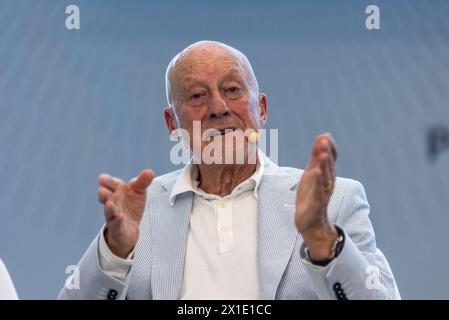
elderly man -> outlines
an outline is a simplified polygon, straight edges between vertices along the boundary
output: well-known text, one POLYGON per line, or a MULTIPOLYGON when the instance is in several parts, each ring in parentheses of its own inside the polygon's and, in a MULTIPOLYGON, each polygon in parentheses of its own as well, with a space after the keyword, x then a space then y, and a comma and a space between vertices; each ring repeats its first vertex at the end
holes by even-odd
MULTIPOLYGON (((400 298, 394 278, 386 259, 376 247, 374 232, 368 216, 369 208, 362 185, 357 181, 335 177, 336 146, 330 134, 319 135, 313 145, 309 163, 305 170, 277 166, 258 149, 249 147, 255 143, 245 136, 243 145, 237 146, 235 131, 252 129, 256 131, 265 125, 267 114, 267 97, 259 91, 258 84, 248 59, 240 51, 218 42, 202 41, 191 45, 174 57, 167 68, 166 81, 168 106, 164 111, 165 123, 171 135, 181 128, 193 138, 187 144, 193 152, 192 160, 182 169, 156 178, 151 170, 145 170, 127 183, 105 174, 99 177, 99 200, 104 206, 106 223, 79 263, 79 271, 67 279, 69 283, 79 277, 79 288, 65 287, 58 297, 68 299, 328 299, 381 299, 400 298), (230 139, 231 149, 243 155, 243 162, 213 162, 199 161, 211 141, 224 141, 229 135, 235 135, 230 139), (201 124, 201 131, 216 129, 218 133, 205 140, 194 136, 194 122, 201 124), (248 161, 255 151, 256 161, 248 161), (193 143, 200 145, 196 152, 193 143)), ((229 143, 225 144, 224 150, 229 150, 229 143)))

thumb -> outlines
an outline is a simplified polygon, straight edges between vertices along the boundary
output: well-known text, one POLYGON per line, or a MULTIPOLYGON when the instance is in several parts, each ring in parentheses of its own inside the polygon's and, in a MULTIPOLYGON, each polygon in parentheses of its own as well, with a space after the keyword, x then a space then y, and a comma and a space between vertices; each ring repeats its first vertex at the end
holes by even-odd
POLYGON ((151 183, 154 177, 154 173, 152 170, 146 169, 139 174, 139 176, 130 180, 129 185, 134 192, 141 194, 145 193, 147 188, 151 183))

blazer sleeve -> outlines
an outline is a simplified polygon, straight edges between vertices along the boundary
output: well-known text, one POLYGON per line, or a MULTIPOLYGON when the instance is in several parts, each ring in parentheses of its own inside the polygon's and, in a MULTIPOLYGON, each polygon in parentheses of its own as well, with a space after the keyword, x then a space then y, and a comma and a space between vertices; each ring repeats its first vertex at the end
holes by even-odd
POLYGON ((125 299, 128 286, 128 279, 122 279, 111 276, 102 270, 99 259, 99 244, 101 233, 100 233, 91 244, 76 267, 67 279, 65 285, 58 295, 58 299, 71 299, 94 300, 106 300, 125 299))
POLYGON ((369 205, 366 198, 365 191, 361 183, 357 181, 347 179, 342 186, 346 187, 336 221, 336 225, 343 231, 345 239, 344 245, 339 255, 327 265, 323 267, 312 264, 306 256, 304 243, 300 250, 301 258, 314 289, 319 299, 400 299, 399 292, 391 269, 383 253, 376 247, 375 234, 369 218, 369 205))

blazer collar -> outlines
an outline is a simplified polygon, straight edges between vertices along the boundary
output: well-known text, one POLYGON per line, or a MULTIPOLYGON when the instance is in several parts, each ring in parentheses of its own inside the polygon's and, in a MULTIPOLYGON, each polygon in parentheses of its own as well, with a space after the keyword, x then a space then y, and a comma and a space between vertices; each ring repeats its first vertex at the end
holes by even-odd
MULTIPOLYGON (((173 206, 177 196, 185 192, 191 191, 198 194, 205 193, 198 190, 198 183, 197 179, 198 175, 198 166, 192 163, 192 158, 184 167, 180 172, 175 181, 171 180, 169 183, 164 186, 166 190, 170 192, 169 202, 171 206, 173 206)), ((265 167, 267 167, 269 172, 274 164, 269 160, 263 152, 259 148, 258 153, 258 165, 255 172, 249 179, 254 181, 254 197, 258 200, 258 189, 262 178, 266 170, 265 167)))

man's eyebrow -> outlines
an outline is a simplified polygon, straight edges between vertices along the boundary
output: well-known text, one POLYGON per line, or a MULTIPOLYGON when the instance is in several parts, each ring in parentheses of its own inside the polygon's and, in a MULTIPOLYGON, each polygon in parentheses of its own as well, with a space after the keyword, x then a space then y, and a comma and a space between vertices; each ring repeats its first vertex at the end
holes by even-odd
POLYGON ((183 86, 184 90, 189 90, 196 86, 205 87, 207 88, 208 86, 208 84, 202 80, 190 79, 189 80, 188 78, 183 80, 183 86))
POLYGON ((233 70, 220 79, 219 83, 222 84, 227 81, 232 80, 236 81, 242 84, 246 83, 244 78, 239 70, 233 70))

